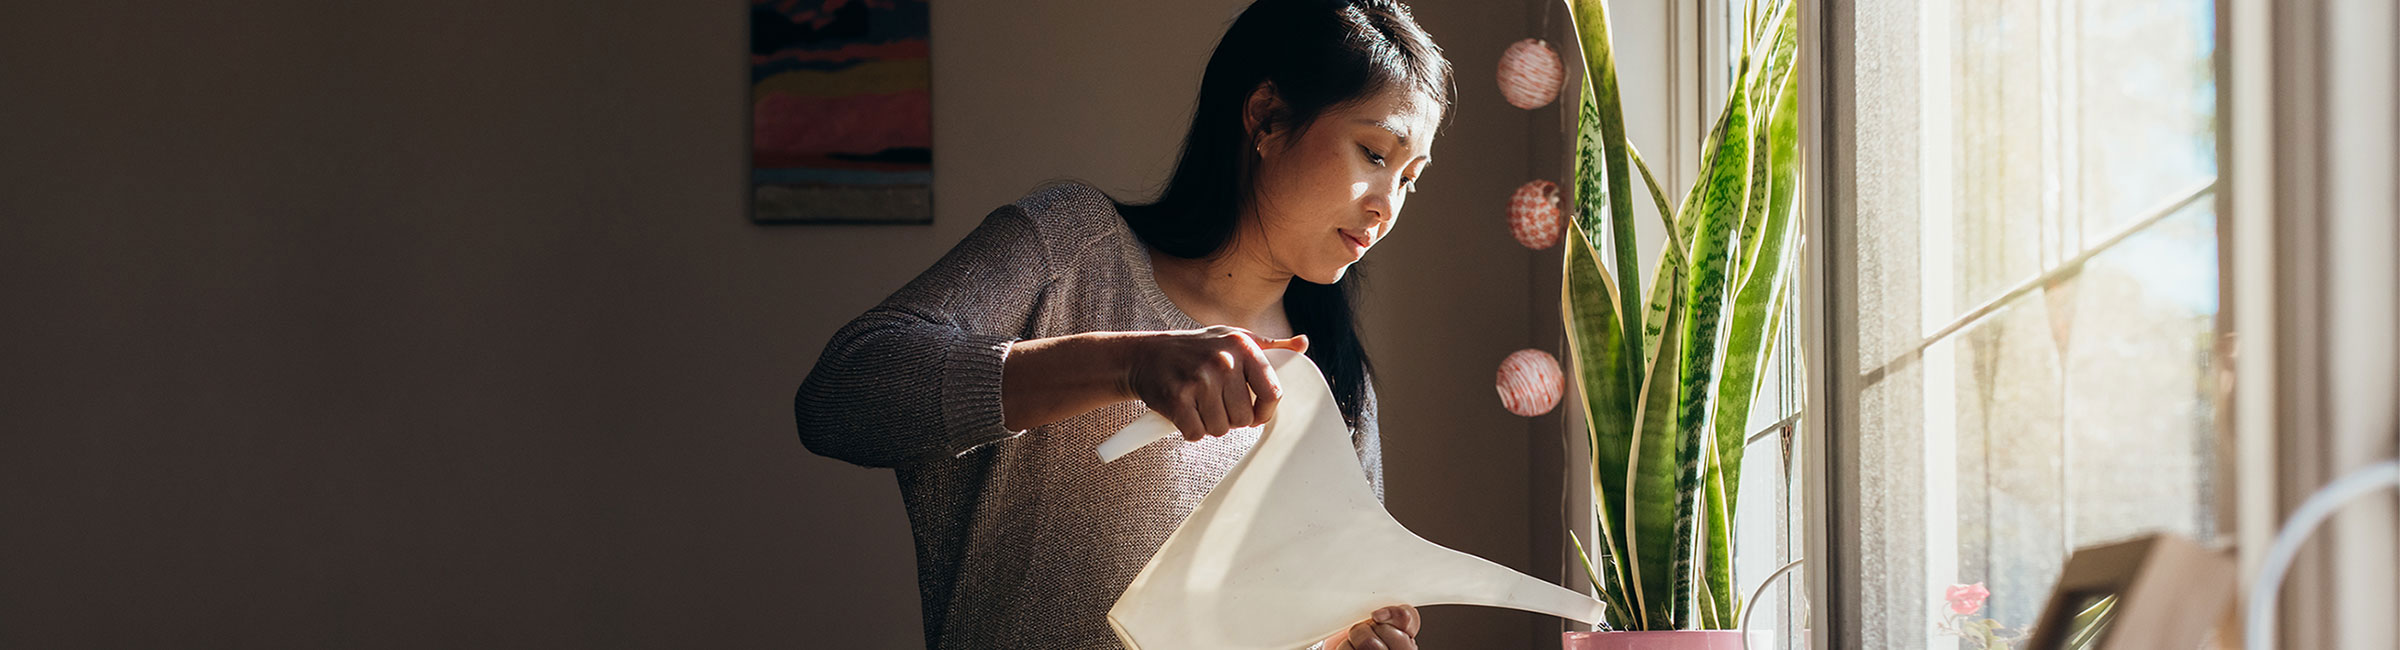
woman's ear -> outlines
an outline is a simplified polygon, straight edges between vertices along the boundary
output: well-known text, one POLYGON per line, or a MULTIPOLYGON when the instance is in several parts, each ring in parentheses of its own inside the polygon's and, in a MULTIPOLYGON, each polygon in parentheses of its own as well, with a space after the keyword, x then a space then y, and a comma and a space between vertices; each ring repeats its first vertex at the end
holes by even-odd
POLYGON ((1254 146, 1263 148, 1279 134, 1273 127, 1281 121, 1285 108, 1272 82, 1261 82, 1246 99, 1243 112, 1245 131, 1250 135, 1254 146))

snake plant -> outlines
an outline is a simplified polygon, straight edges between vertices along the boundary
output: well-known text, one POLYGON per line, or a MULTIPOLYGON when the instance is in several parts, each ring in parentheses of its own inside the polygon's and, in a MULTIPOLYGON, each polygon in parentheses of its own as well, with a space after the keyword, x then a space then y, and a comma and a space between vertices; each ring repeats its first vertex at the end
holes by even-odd
POLYGON ((1721 110, 1704 144, 1700 178, 1678 201, 1671 201, 1626 136, 1605 0, 1568 0, 1587 68, 1577 123, 1571 192, 1574 211, 1564 258, 1563 318, 1587 427, 1598 540, 1574 542, 1608 612, 1610 628, 1621 630, 1728 629, 1739 607, 1731 580, 1731 527, 1750 407, 1791 290, 1798 249, 1796 0, 1749 0, 1739 57, 1721 110), (1665 241, 1646 292, 1638 272, 1631 185, 1635 169, 1665 222, 1665 241))

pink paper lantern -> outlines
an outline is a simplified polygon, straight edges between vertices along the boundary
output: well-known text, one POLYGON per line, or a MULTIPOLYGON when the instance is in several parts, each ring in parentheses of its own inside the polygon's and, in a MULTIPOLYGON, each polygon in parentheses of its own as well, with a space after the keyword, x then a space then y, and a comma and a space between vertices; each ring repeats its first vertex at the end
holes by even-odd
POLYGON ((1547 180, 1535 180, 1522 185, 1511 195, 1508 216, 1512 233, 1521 244, 1531 249, 1542 250, 1556 244, 1562 235, 1562 224, 1559 186, 1547 180))
POLYGON ((1506 101, 1516 107, 1530 110, 1547 105, 1556 99, 1563 82, 1563 67, 1557 53, 1540 39, 1525 39, 1510 46, 1500 58, 1498 72, 1499 86, 1506 101))
POLYGON ((1496 385, 1503 407, 1513 414, 1530 417, 1546 414, 1558 404, 1563 394, 1563 376, 1559 363, 1552 355, 1537 349, 1524 349, 1509 355, 1499 367, 1496 385))

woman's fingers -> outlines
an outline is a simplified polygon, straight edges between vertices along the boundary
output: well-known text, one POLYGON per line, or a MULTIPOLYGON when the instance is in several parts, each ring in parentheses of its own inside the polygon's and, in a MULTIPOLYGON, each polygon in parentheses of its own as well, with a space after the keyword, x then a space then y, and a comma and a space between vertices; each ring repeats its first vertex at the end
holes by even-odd
POLYGON ((1223 436, 1228 430, 1222 393, 1216 380, 1205 378, 1193 385, 1190 394, 1199 413, 1204 427, 1200 433, 1209 437, 1223 436))
POLYGON ((1225 410, 1226 422, 1229 428, 1247 427, 1255 423, 1256 415, 1252 400, 1253 392, 1252 385, 1243 379, 1246 370, 1256 365, 1244 355, 1238 359, 1236 352, 1220 352, 1232 375, 1219 383, 1221 402, 1225 410))
POLYGON ((1178 403, 1168 411, 1161 414, 1167 415, 1170 421, 1174 423, 1180 436, 1187 441, 1199 441, 1204 435, 1205 428, 1196 407, 1188 403, 1178 403))
POLYGON ((1245 360, 1242 366, 1246 383, 1237 388, 1243 391, 1240 402, 1249 408, 1249 424, 1263 424, 1271 419, 1282 396, 1279 380, 1273 372, 1271 364, 1261 349, 1254 346, 1245 346, 1245 360))
POLYGON ((1289 350, 1304 354, 1309 345, 1306 335, 1299 335, 1285 339, 1273 339, 1251 334, 1250 341, 1254 344, 1246 347, 1251 348, 1252 362, 1245 365, 1246 375, 1250 390, 1258 397, 1253 404, 1253 424, 1262 424, 1272 419, 1283 396, 1279 378, 1274 374, 1272 364, 1264 354, 1264 350, 1271 349, 1289 350))
POLYGON ((1212 326, 1201 330, 1162 333, 1129 369, 1126 384, 1132 392, 1174 423, 1187 441, 1225 435, 1232 429, 1263 425, 1274 417, 1283 389, 1264 350, 1279 349, 1305 353, 1309 345, 1306 335, 1274 340, 1234 326, 1212 326))
POLYGON ((1421 631, 1422 619, 1417 610, 1412 606, 1403 604, 1384 608, 1383 612, 1390 612, 1389 620, 1378 619, 1410 637, 1414 637, 1421 631))
POLYGON ((1341 647, 1372 648, 1387 650, 1416 650, 1418 646, 1414 640, 1421 628, 1421 617, 1413 606, 1403 604, 1376 610, 1368 620, 1358 622, 1345 631, 1341 641, 1348 644, 1341 647))
POLYGON ((1375 624, 1371 621, 1362 621, 1350 627, 1346 641, 1349 647, 1359 650, 1395 650, 1382 640, 1374 630, 1375 624))

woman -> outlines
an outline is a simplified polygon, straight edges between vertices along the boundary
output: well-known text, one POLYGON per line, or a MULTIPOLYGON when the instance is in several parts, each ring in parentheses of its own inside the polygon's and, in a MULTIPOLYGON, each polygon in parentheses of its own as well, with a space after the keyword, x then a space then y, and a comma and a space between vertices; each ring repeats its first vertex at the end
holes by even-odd
MULTIPOLYGON (((995 211, 937 264, 837 333, 795 397, 800 436, 811 451, 864 466, 895 468, 913 526, 929 648, 1117 648, 1104 614, 1166 538, 1253 445, 1281 395, 1263 349, 1303 350, 1328 378, 1369 482, 1382 497, 1380 443, 1368 362, 1354 330, 1350 298, 1359 280, 1352 265, 1394 228, 1407 193, 1413 192, 1453 94, 1448 63, 1405 6, 1390 0, 1259 0, 1233 22, 1209 61, 1178 167, 1155 202, 1129 205, 1076 182, 1050 185, 995 211), (1092 450, 1147 408, 1174 421, 1187 442, 1151 445, 1103 466, 1092 450)), ((1416 609, 1397 604, 1327 640, 1323 648, 1410 650, 1420 626, 1416 609)))

